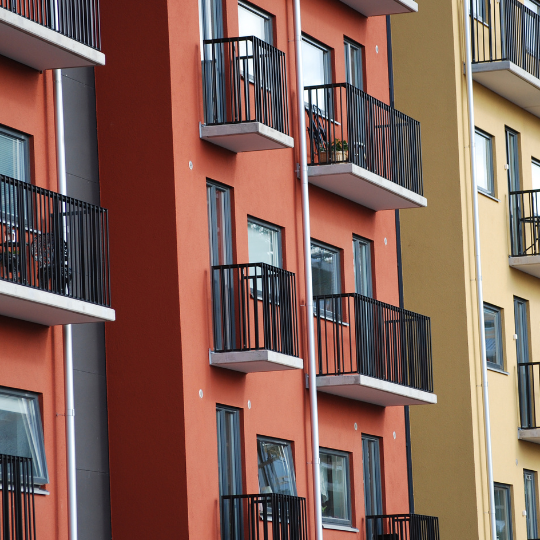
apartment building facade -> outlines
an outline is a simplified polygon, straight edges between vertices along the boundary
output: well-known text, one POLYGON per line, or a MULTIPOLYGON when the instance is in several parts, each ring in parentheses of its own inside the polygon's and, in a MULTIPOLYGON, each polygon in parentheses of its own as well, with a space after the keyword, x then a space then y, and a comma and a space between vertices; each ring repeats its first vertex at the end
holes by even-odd
POLYGON ((538 539, 538 476, 540 457, 535 405, 538 392, 538 321, 540 304, 538 275, 538 210, 540 123, 540 87, 539 56, 540 6, 534 1, 481 2, 464 6, 462 1, 444 1, 423 5, 416 18, 392 18, 395 62, 396 105, 422 121, 425 192, 430 204, 424 213, 402 213, 404 292, 406 305, 432 314, 434 377, 439 399, 438 407, 411 410, 411 429, 416 511, 434 513, 440 517, 442 538, 538 539), (487 378, 491 430, 487 431, 483 395, 482 362, 474 236, 473 197, 478 197, 487 378), (469 110, 466 81, 466 39, 471 47, 475 141, 469 136, 469 110), (474 141, 478 194, 472 188, 470 148, 474 141), (495 532, 491 527, 489 461, 492 465, 495 532), (470 34, 465 32, 465 7, 469 9, 470 34), (486 442, 490 434, 492 448, 491 460, 486 442))
POLYGON ((0 1, 0 400, 0 526, 2 539, 71 539, 78 530, 80 539, 110 539, 110 521, 104 331, 104 322, 115 320, 110 298, 107 211, 100 207, 93 66, 105 64, 99 38, 99 13, 95 2, 16 2, 0 1))
POLYGON ((410 515, 404 405, 434 407, 429 318, 400 307, 396 208, 423 213, 422 169, 420 124, 392 107, 386 14, 417 11, 411 1, 304 0, 301 4, 301 36, 295 34, 294 2, 288 0, 152 2, 118 0, 101 4, 103 50, 107 50, 107 65, 96 71, 97 110, 101 199, 110 212, 110 256, 117 321, 106 326, 112 529, 115 538, 166 537, 232 539, 269 534, 276 538, 316 538, 316 503, 320 496, 324 538, 379 538, 381 534, 437 539, 437 518, 410 515), (305 254, 300 147, 305 135, 309 190, 310 253, 305 254), (314 463, 309 388, 317 386, 320 463, 314 463), (307 313, 305 256, 311 256, 314 309, 307 313), (304 104, 299 107, 295 49, 298 40, 303 64, 304 104), (308 327, 314 325, 316 373, 309 373, 308 327), (313 496, 314 468, 320 471, 321 493, 313 496), (299 114, 305 119, 306 133, 299 131, 299 114))

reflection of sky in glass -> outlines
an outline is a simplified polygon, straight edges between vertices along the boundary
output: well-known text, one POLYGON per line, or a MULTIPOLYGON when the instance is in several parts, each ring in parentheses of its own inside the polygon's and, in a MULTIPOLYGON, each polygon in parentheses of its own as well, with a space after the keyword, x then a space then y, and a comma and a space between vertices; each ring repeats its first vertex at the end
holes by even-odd
POLYGON ((239 6, 239 37, 254 36, 264 41, 267 41, 265 29, 265 20, 259 15, 250 10, 247 9, 242 6, 239 6))
POLYGON ((497 344, 496 321, 496 314, 487 312, 485 315, 485 330, 486 350, 487 360, 488 362, 497 363, 497 344))
POLYGON ((294 470, 292 460, 292 455, 290 445, 271 441, 258 440, 258 456, 259 478, 260 493, 275 493, 289 495, 296 495, 296 488, 294 470))
MULTIPOLYGON (((303 67, 304 87, 311 86, 322 85, 326 83, 325 77, 324 60, 325 51, 304 40, 302 42, 302 57, 303 67)), ((320 90, 316 92, 312 92, 311 98, 313 104, 318 106, 319 109, 324 110, 324 91, 320 90)), ((309 96, 307 91, 304 97, 306 103, 309 103, 309 96)))
POLYGON ((258 223, 248 222, 248 237, 249 259, 249 263, 266 263, 277 267, 281 267, 281 263, 279 251, 279 232, 264 226, 258 223))
POLYGON ((348 511, 346 483, 346 461, 344 457, 340 456, 321 453, 320 457, 321 459, 320 471, 321 475, 321 500, 323 517, 346 520, 348 519, 348 511))
POLYGON ((532 189, 540 189, 540 163, 534 162, 532 162, 532 189))
POLYGON ((338 268, 338 254, 317 245, 312 245, 311 251, 312 259, 313 289, 314 296, 335 294, 339 293, 338 268))
POLYGON ((507 490, 499 487, 495 487, 495 503, 496 525, 497 540, 510 540, 509 523, 509 514, 507 490))
POLYGON ((491 191, 490 181, 489 183, 490 175, 490 162, 491 158, 490 153, 490 140, 480 134, 476 133, 475 135, 476 161, 476 169, 478 185, 481 188, 486 191, 491 191))

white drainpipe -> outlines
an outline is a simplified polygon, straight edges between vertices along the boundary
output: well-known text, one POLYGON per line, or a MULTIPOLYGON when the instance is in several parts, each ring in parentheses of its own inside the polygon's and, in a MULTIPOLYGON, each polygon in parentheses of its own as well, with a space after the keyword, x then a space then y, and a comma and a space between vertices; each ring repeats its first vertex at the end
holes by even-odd
POLYGON ((469 120, 470 154, 473 196, 474 232, 476 268, 476 276, 478 303, 480 338, 480 343, 482 366, 483 398, 486 445, 489 492, 490 512, 491 534, 492 540, 497 540, 496 528, 492 452, 489 401, 487 361, 485 339, 484 310, 481 258, 480 227, 478 205, 478 187, 476 169, 474 101, 472 71, 471 46, 470 38, 471 34, 469 10, 469 0, 464 1, 466 63, 467 91, 468 100, 469 120))
POLYGON ((305 113, 303 72, 302 67, 302 42, 300 0, 293 0, 294 14, 296 61, 296 73, 298 108, 298 137, 300 144, 300 173, 302 192, 303 229, 305 278, 306 310, 306 321, 308 341, 309 389, 311 417, 312 457, 313 477, 313 494, 315 510, 316 540, 323 540, 322 517, 320 486, 320 466, 319 443, 318 411, 316 377, 315 345, 313 315, 313 296, 311 252, 310 216, 308 182, 307 151, 305 113))
MULTIPOLYGON (((75 435, 75 413, 73 379, 72 325, 64 325, 65 384, 67 455, 68 491, 69 535, 70 540, 77 540, 77 504, 76 481, 76 458, 75 435)), ((54 70, 57 147, 58 186, 61 195, 67 195, 64 123, 62 82, 60 69, 54 70)))

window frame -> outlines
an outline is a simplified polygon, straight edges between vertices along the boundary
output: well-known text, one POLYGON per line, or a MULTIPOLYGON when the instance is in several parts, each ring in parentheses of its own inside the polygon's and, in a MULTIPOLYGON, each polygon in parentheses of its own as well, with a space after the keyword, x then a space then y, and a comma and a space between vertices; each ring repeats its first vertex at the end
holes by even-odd
POLYGON ((330 456, 335 456, 344 458, 345 462, 345 486, 347 501, 346 509, 347 515, 347 519, 335 518, 326 517, 322 516, 322 523, 345 526, 352 526, 352 491, 351 486, 350 463, 350 453, 342 451, 325 448, 320 448, 318 453, 330 456))
POLYGON ((373 276, 373 271, 372 264, 373 258, 372 256, 373 242, 366 238, 353 234, 353 250, 354 264, 355 286, 355 293, 372 298, 374 297, 373 276), (365 266, 365 270, 368 274, 367 278, 368 284, 367 290, 363 292, 360 291, 361 287, 361 277, 359 274, 361 253, 360 246, 367 249, 364 250, 368 255, 364 260, 365 266))
POLYGON ((24 156, 25 178, 19 181, 31 183, 31 171, 30 148, 30 141, 31 137, 29 135, 0 124, 0 133, 1 133, 11 138, 20 140, 25 144, 23 145, 24 151, 24 156))
MULTIPOLYGON (((327 251, 336 255, 337 261, 336 265, 337 273, 337 292, 329 293, 332 295, 341 294, 342 287, 341 272, 341 249, 319 241, 315 240, 311 238, 310 246, 311 254, 311 261, 312 277, 313 275, 313 255, 312 251, 314 246, 327 251)), ((334 320, 334 313, 325 306, 321 316, 330 320, 334 320)), ((317 313, 317 306, 314 301, 313 310, 315 316, 317 313)), ((314 297, 317 296, 314 292, 314 297)))
MULTIPOLYGON (((289 480, 294 488, 292 496, 297 496, 297 491, 296 476, 294 456, 292 445, 292 441, 259 435, 257 435, 257 453, 258 473, 259 493, 262 493, 261 490, 259 470, 260 470, 259 457, 259 441, 267 442, 283 446, 288 450, 286 452, 288 460, 290 460, 289 469, 292 473, 292 480, 290 477, 289 480)), ((287 495, 292 495, 288 493, 287 495)))
MULTIPOLYGON (((495 191, 494 168, 493 140, 493 136, 486 132, 476 127, 475 128, 475 137, 480 137, 488 142, 489 146, 489 163, 486 163, 486 167, 488 178, 487 177, 488 190, 478 184, 478 191, 485 194, 495 197, 495 191)), ((478 154, 474 156, 478 159, 478 154)), ((475 143, 475 149, 477 146, 475 141, 475 143)))
POLYGON ((525 469, 523 471, 524 478, 525 508, 527 514, 526 516, 526 520, 527 536, 528 540, 533 540, 538 538, 538 521, 537 498, 537 475, 536 471, 525 469), (526 479, 526 475, 530 475, 532 478, 532 491, 533 497, 532 506, 534 510, 534 515, 533 513, 534 520, 533 527, 536 531, 532 537, 529 537, 529 511, 527 507, 527 498, 526 479))
POLYGON ((278 265, 271 265, 279 268, 283 268, 282 234, 283 228, 279 226, 260 219, 256 218, 252 216, 248 215, 247 219, 248 229, 248 256, 250 264, 253 263, 262 262, 264 261, 251 261, 251 257, 249 253, 249 227, 250 223, 257 225, 274 232, 277 233, 277 251, 278 265))
POLYGON ((364 91, 364 65, 365 61, 364 58, 364 46, 344 36, 344 52, 345 60, 346 82, 359 89, 364 91), (356 67, 360 77, 360 86, 356 85, 350 80, 352 75, 351 70, 352 63, 351 62, 351 48, 355 49, 358 53, 359 63, 356 67))
MULTIPOLYGON (((513 540, 513 530, 512 507, 512 492, 511 494, 512 487, 511 485, 500 483, 494 482, 494 489, 496 490, 498 489, 504 491, 505 493, 507 507, 508 521, 508 530, 509 534, 507 540, 513 540)), ((496 515, 495 518, 496 521, 496 515)))
MULTIPOLYGON (((266 37, 267 39, 262 40, 272 46, 274 41, 273 28, 273 16, 269 13, 252 4, 249 3, 242 0, 238 0, 238 9, 242 8, 258 16, 264 20, 264 25, 266 37)), ((246 36, 238 36, 241 37, 248 37, 246 36)))
POLYGON ((473 14, 473 18, 480 23, 484 25, 488 26, 487 20, 487 11, 486 0, 473 0, 473 6, 472 10, 473 14), (482 12, 480 16, 478 14, 478 6, 480 5, 484 6, 482 12))
MULTIPOLYGON (((364 487, 364 507, 365 515, 380 515, 384 514, 384 498, 383 475, 381 455, 381 438, 374 436, 362 433, 362 468, 364 487), (365 444, 366 442, 369 449, 369 442, 377 443, 378 453, 376 457, 375 470, 375 478, 378 479, 378 489, 376 505, 380 505, 380 508, 368 514, 367 504, 366 473, 366 459, 365 444)), ((373 537, 375 532, 373 529, 374 523, 372 522, 366 523, 367 534, 367 538, 373 537)))
POLYGON ((42 412, 40 402, 40 395, 36 393, 12 388, 0 387, 0 395, 4 395, 31 400, 35 408, 34 412, 36 420, 36 424, 35 428, 39 436, 36 441, 36 445, 33 449, 36 453, 36 455, 39 455, 43 465, 42 476, 38 476, 36 473, 36 466, 34 463, 34 485, 39 486, 49 484, 50 481, 46 456, 44 434, 42 412))
MULTIPOLYGON (((498 352, 500 353, 500 364, 487 361, 487 366, 495 369, 504 371, 505 367, 505 361, 503 337, 503 310, 495 305, 484 302, 484 326, 485 328, 486 312, 490 312, 496 316, 496 321, 497 325, 495 330, 496 332, 496 344, 498 348, 498 352)), ((487 350, 487 337, 486 339, 486 352, 487 350)))
POLYGON ((516 346, 517 348, 517 359, 518 363, 530 363, 530 342, 529 344, 530 336, 529 311, 529 301, 514 295, 514 309, 515 331, 517 338, 516 346), (523 306, 524 320, 518 323, 518 306, 523 306), (522 359, 520 362, 520 357, 522 354, 526 357, 526 362, 522 359), (520 342, 524 343, 523 349, 520 352, 520 342), (525 335, 520 335, 518 331, 519 329, 522 334, 525 333, 525 335), (518 324, 520 325, 518 329, 518 324))
POLYGON ((231 195, 232 189, 224 185, 209 179, 206 180, 207 196, 207 216, 209 236, 210 266, 216 266, 220 264, 218 260, 217 264, 213 262, 213 258, 217 244, 217 238, 214 238, 214 232, 215 228, 213 226, 216 222, 217 217, 216 212, 216 192, 219 191, 225 194, 224 205, 224 217, 225 251, 224 255, 225 259, 224 264, 233 264, 233 231, 232 208, 231 195), (212 194, 211 200, 208 200, 209 189, 212 194))

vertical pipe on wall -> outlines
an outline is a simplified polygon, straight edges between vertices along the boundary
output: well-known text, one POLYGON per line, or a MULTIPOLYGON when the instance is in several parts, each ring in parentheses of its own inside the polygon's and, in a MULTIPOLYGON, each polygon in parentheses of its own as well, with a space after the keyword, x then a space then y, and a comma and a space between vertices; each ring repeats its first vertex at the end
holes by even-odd
POLYGON ((315 345, 313 317, 313 293, 311 255, 310 211, 309 204, 307 152, 304 94, 304 86, 302 66, 302 38, 301 23, 300 0, 293 0, 294 14, 294 30, 298 111, 298 138, 300 143, 299 154, 302 203, 305 279, 306 308, 306 321, 308 341, 309 389, 311 417, 312 456, 313 478, 313 493, 315 512, 316 540, 323 540, 322 515, 320 488, 320 465, 317 392, 316 379, 315 345))
MULTIPOLYGON (((73 379, 73 364, 72 331, 71 325, 63 326, 64 342, 65 372, 66 429, 68 488, 69 540, 77 540, 77 508, 76 475, 75 423, 75 413, 73 379)), ((67 188, 63 104, 61 69, 55 69, 54 74, 57 151, 58 185, 60 194, 67 195, 67 188)))
POLYGON ((476 278, 478 302, 480 344, 482 367, 483 401, 486 444, 487 466, 488 472, 491 536, 493 540, 497 540, 494 492, 493 470, 491 436, 487 363, 485 335, 481 257, 480 229, 478 203, 478 188, 476 168, 475 143, 475 128, 471 49, 471 27, 468 0, 463 0, 464 6, 466 67, 467 93, 469 120, 470 156, 473 198, 474 238, 475 246, 476 278))

